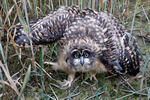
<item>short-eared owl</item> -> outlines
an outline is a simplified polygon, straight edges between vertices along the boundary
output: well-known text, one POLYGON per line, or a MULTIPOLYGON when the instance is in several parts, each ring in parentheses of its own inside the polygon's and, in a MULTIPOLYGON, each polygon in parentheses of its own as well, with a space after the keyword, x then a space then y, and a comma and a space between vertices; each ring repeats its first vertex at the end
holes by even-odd
MULTIPOLYGON (((139 61, 139 54, 135 38, 129 34, 121 24, 117 20, 117 19, 110 14, 102 12, 98 12, 88 8, 80 10, 75 6, 70 7, 61 7, 55 11, 42 18, 31 24, 31 39, 34 45, 47 44, 57 41, 61 42, 61 44, 58 56, 57 62, 51 63, 54 69, 62 70, 66 71, 69 75, 68 76, 68 80, 64 81, 67 82, 62 86, 70 86, 74 78, 76 72, 88 72, 91 76, 91 80, 92 78, 96 79, 95 75, 100 72, 104 72, 111 71, 115 73, 126 73, 130 75, 136 75, 139 71, 140 64, 139 61)), ((23 29, 17 24, 16 33, 14 39, 17 45, 21 46, 25 46, 30 44, 28 37, 23 29)))

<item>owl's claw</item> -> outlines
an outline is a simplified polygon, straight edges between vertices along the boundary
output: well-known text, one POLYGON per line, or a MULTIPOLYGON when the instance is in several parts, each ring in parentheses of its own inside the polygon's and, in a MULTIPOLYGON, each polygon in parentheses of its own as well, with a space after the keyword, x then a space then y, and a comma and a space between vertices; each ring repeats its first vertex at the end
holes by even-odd
POLYGON ((52 84, 53 85, 58 88, 64 90, 69 89, 67 88, 71 87, 72 81, 66 80, 63 81, 63 82, 59 80, 57 80, 57 82, 59 85, 60 86, 52 84))
POLYGON ((74 72, 70 73, 69 72, 68 80, 63 80, 65 81, 60 83, 61 87, 65 88, 66 89, 70 87, 71 87, 71 85, 74 79, 75 73, 74 72))
POLYGON ((72 81, 66 80, 65 79, 62 85, 61 83, 62 87, 69 87, 67 88, 71 87, 71 85, 72 81))
POLYGON ((92 82, 93 78, 97 83, 98 81, 96 77, 96 74, 91 74, 90 79, 92 82))

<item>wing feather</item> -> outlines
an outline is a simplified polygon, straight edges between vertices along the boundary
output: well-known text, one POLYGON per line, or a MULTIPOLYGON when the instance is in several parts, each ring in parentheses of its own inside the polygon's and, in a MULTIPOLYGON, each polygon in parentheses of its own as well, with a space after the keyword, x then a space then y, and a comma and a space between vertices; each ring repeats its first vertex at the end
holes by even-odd
MULTIPOLYGON (((106 41, 104 41, 104 44, 106 48, 106 50, 100 51, 100 59, 101 61, 107 68, 116 72, 128 73, 131 75, 135 75, 139 72, 140 64, 139 54, 137 44, 135 39, 133 35, 132 37, 118 21, 113 15, 107 13, 101 12, 97 12, 91 9, 87 8, 87 9, 82 10, 82 14, 83 13, 85 17, 92 17, 96 19, 99 23, 99 27, 101 27, 106 32, 102 32, 98 35, 104 34, 105 37, 104 37, 106 41)), ((101 45, 100 41, 99 44, 101 45)), ((99 41, 101 40, 100 38, 99 41)), ((97 36, 96 38, 98 38, 97 36)))
MULTIPOLYGON (((117 19, 110 14, 109 14, 102 12, 97 12, 91 9, 86 9, 80 10, 76 7, 71 7, 65 8, 63 7, 44 17, 31 25, 31 32, 33 44, 39 45, 40 44, 48 44, 57 40, 58 40, 64 36, 66 41, 69 39, 73 42, 72 37, 76 37, 75 39, 79 40, 78 39, 78 38, 84 36, 83 38, 92 36, 89 38, 96 42, 96 46, 97 44, 99 48, 99 56, 100 60, 106 67, 108 69, 115 71, 115 72, 128 73, 131 75, 135 75, 139 72, 140 64, 139 54, 137 44, 135 38, 128 33, 123 26, 119 23, 117 19), (90 33, 96 33, 94 34, 85 34, 86 36, 82 33, 86 33, 86 28, 89 30, 94 29, 99 31, 100 32, 94 31, 90 33), (79 32, 77 31, 81 30, 84 32, 79 32), (99 28, 96 27, 99 26, 99 28)), ((23 46, 27 44, 29 45, 29 41, 27 36, 22 27, 21 29, 17 29, 16 35, 14 39, 17 44, 23 46)), ((69 45, 72 46, 72 44, 69 45)), ((67 47, 69 47, 68 44, 67 47)))
MULTIPOLYGON (((57 10, 40 19, 37 21, 30 22, 31 32, 31 37, 33 44, 37 45, 44 44, 48 44, 60 39, 61 38, 62 38, 66 28, 73 22, 74 22, 76 17, 77 17, 79 12, 78 7, 75 6, 71 7, 67 7, 69 8, 61 7, 57 10)), ((30 44, 27 33, 24 31, 23 27, 19 24, 15 27, 17 27, 17 32, 15 34, 14 39, 17 45, 21 46, 25 46, 30 44)), ((13 31, 12 32, 13 34, 13 31)))

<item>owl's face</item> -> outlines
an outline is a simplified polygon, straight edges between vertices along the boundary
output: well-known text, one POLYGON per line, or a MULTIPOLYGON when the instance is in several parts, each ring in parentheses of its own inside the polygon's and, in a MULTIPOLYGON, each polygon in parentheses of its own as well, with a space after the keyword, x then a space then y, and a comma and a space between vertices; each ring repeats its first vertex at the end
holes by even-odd
POLYGON ((67 60, 67 63, 72 70, 77 71, 85 71, 83 72, 90 70, 95 66, 96 62, 95 56, 94 52, 92 52, 88 49, 83 49, 79 48, 81 49, 74 49, 71 51, 67 60))

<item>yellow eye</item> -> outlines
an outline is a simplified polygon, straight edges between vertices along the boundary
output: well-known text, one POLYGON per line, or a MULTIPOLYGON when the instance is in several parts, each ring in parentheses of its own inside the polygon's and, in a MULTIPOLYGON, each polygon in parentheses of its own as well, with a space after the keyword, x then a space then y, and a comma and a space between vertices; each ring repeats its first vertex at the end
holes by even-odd
POLYGON ((78 56, 80 55, 76 54, 74 56, 76 59, 80 57, 78 56))
POLYGON ((90 54, 86 53, 84 55, 85 58, 89 57, 89 55, 90 54))
POLYGON ((73 51, 75 52, 71 52, 73 53, 71 54, 73 58, 78 59, 80 57, 80 53, 77 51, 73 51))

